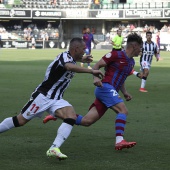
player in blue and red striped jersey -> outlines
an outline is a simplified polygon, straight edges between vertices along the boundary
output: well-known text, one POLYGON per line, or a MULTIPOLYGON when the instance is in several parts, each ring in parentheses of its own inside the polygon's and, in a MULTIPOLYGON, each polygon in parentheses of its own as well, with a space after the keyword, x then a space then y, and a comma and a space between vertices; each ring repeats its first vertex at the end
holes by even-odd
POLYGON ((156 34, 156 38, 155 36, 156 41, 155 41, 157 45, 157 49, 158 51, 157 58, 158 56, 159 60, 163 60, 162 59, 160 56, 160 32, 159 30, 156 34))
MULTIPOLYGON (((130 74, 135 64, 133 57, 138 56, 141 51, 141 47, 143 42, 141 37, 135 33, 128 35, 127 41, 127 45, 125 51, 112 51, 104 56, 94 65, 93 69, 98 70, 103 67, 105 67, 105 75, 102 81, 98 78, 94 76, 94 85, 97 86, 95 90, 95 94, 96 98, 94 102, 90 107, 89 112, 85 116, 77 115, 76 124, 84 126, 90 126, 98 120, 104 115, 108 108, 112 109, 117 114, 115 122, 116 137, 115 148, 116 150, 120 150, 124 148, 130 148, 136 145, 136 142, 129 142, 125 141, 123 137, 124 133, 125 127, 128 111, 124 103, 123 99, 119 96, 119 91, 121 91, 127 101, 131 100, 132 96, 128 93, 125 87, 125 80, 130 74)), ((44 124, 53 117, 48 116, 44 120, 44 124)))
MULTIPOLYGON (((92 33, 90 33, 90 29, 88 28, 86 28, 85 33, 83 35, 83 39, 86 45, 86 47, 85 51, 86 55, 90 55, 91 53, 91 43, 93 42, 95 44, 94 38, 92 33)), ((90 67, 90 63, 88 63, 88 68, 91 69, 93 69, 90 67)), ((82 68, 83 67, 83 63, 81 63, 82 68)))

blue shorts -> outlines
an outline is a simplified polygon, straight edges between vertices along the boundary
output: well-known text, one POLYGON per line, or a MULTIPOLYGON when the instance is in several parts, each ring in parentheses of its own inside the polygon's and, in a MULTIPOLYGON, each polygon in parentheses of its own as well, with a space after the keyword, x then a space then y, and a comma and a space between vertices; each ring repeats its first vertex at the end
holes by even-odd
POLYGON ((96 87, 95 91, 95 95, 97 99, 98 99, 109 108, 112 106, 113 106, 119 103, 123 102, 123 100, 119 95, 118 93, 113 86, 107 83, 103 83, 103 87, 96 87))
POLYGON ((85 51, 86 55, 90 55, 91 51, 89 48, 86 48, 85 51))

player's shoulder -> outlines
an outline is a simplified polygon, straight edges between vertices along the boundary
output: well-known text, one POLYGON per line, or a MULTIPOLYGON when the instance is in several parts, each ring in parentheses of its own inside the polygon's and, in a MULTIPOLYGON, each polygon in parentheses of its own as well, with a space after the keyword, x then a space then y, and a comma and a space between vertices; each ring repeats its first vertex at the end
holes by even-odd
POLYGON ((72 57, 69 51, 65 51, 63 52, 59 55, 63 58, 73 59, 72 58, 72 57))
POLYGON ((105 58, 109 58, 118 56, 117 51, 111 51, 109 52, 104 55, 105 58))
POLYGON ((152 46, 154 46, 158 45, 153 41, 150 42, 154 45, 152 46))

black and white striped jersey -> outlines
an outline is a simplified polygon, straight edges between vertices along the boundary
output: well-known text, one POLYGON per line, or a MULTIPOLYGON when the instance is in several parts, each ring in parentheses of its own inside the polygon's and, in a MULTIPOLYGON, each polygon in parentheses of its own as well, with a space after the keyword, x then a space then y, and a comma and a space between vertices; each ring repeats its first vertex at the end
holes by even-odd
POLYGON ((67 63, 71 63, 76 64, 76 63, 69 52, 69 50, 58 55, 55 59, 47 68, 43 82, 37 87, 35 91, 37 91, 43 94, 49 98, 52 99, 58 99, 56 100, 62 99, 63 95, 75 73, 71 71, 67 71, 64 67, 65 64, 67 63))
POLYGON ((151 64, 153 56, 154 55, 158 52, 157 46, 156 43, 155 44, 152 40, 151 43, 149 43, 146 41, 143 42, 142 54, 140 58, 140 62, 146 61, 150 63, 151 64))

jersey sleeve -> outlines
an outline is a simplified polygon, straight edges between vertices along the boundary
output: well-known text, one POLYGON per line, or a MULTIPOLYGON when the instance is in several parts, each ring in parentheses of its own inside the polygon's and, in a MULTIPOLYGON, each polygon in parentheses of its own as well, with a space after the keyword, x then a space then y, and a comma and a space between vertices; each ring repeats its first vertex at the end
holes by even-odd
POLYGON ((112 51, 108 53, 101 58, 107 63, 105 64, 108 64, 112 62, 116 61, 117 56, 118 56, 116 51, 112 52, 112 51))
POLYGON ((60 55, 60 59, 59 59, 62 66, 65 67, 63 66, 67 63, 72 63, 73 62, 73 58, 66 52, 64 52, 60 55))

